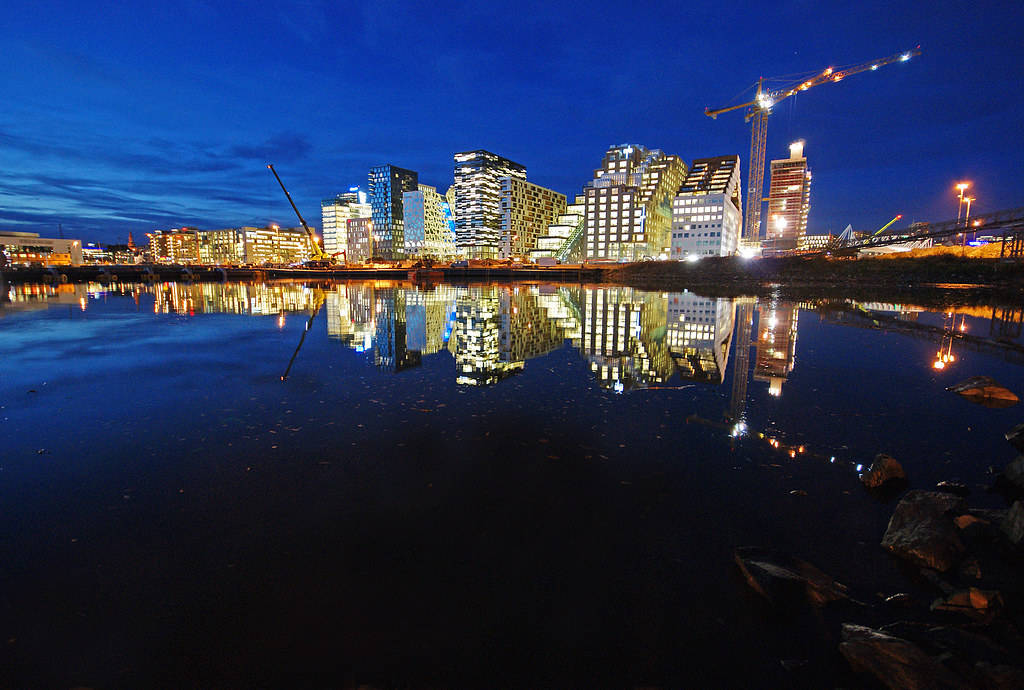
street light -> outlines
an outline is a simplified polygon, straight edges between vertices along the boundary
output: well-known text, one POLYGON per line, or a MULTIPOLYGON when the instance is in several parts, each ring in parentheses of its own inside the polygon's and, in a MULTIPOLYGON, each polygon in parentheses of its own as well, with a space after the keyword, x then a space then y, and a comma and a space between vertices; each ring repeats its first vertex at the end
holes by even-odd
POLYGON ((972 202, 977 199, 973 197, 965 197, 964 200, 966 204, 966 211, 964 223, 965 227, 969 227, 969 220, 971 205, 972 202))
POLYGON ((969 182, 961 182, 955 185, 955 189, 959 191, 959 201, 958 210, 957 225, 959 225, 964 201, 964 195, 965 191, 969 188, 970 184, 969 182))

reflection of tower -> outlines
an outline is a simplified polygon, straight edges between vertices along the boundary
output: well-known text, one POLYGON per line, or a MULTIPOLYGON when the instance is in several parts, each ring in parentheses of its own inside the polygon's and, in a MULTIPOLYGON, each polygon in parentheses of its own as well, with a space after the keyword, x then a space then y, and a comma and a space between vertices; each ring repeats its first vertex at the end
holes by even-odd
POLYGON ((758 336, 754 380, 769 382, 769 393, 774 396, 781 395, 782 385, 794 367, 798 314, 799 309, 796 303, 772 300, 770 304, 759 310, 759 332, 758 336))
POLYGON ((676 366, 682 378, 703 382, 719 384, 724 381, 731 341, 734 311, 733 300, 720 298, 707 298, 688 292, 670 294, 667 299, 667 316, 666 331, 667 343, 676 366))
POLYGON ((749 372, 752 327, 753 315, 756 299, 741 298, 737 300, 736 329, 736 355, 734 366, 732 390, 730 402, 729 416, 731 420, 737 423, 745 423, 745 410, 749 372))
POLYGON ((508 340, 508 336, 502 337, 503 326, 508 327, 507 313, 508 305, 507 295, 502 299, 505 290, 493 287, 469 288, 468 294, 460 295, 456 301, 456 314, 453 338, 457 374, 456 383, 467 385, 489 385, 498 382, 522 370, 523 362, 511 362, 502 358, 503 342, 508 340))
POLYGON ((406 313, 404 293, 401 289, 393 288, 378 291, 376 297, 376 326, 374 360, 377 366, 395 373, 421 365, 421 356, 419 351, 410 351, 407 346, 406 323, 406 313))

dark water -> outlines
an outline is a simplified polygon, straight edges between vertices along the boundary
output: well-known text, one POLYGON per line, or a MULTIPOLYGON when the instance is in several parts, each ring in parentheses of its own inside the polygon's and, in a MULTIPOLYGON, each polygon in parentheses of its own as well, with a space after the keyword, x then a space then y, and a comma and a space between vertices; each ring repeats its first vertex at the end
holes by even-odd
POLYGON ((837 620, 777 616, 747 590, 730 562, 736 545, 772 545, 808 559, 867 598, 907 586, 901 569, 877 546, 893 506, 862 491, 855 470, 882 451, 899 458, 916 488, 955 478, 973 487, 972 505, 999 505, 983 488, 1014 453, 1001 434, 1020 421, 1020 408, 986 410, 942 389, 972 375, 989 375, 1022 393, 1021 355, 952 337, 956 333, 1020 340, 1020 317, 989 306, 939 313, 901 305, 712 299, 681 293, 542 285, 415 288, 381 284, 16 287, 0 307, 0 685, 15 687, 281 687, 375 685, 469 687, 771 685, 849 683, 835 650, 837 620), (780 659, 810 659, 798 678, 782 668, 780 659))

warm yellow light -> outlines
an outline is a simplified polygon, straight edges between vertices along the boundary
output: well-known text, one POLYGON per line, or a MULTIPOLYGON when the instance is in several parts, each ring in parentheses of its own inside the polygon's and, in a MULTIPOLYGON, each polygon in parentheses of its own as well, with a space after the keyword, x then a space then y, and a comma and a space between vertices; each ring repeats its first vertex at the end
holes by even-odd
POLYGON ((940 370, 944 368, 945 364, 941 361, 938 360, 933 363, 933 367, 937 370, 940 370))
POLYGON ((962 182, 958 184, 954 187, 958 190, 965 190, 970 187, 970 183, 969 182, 962 182))

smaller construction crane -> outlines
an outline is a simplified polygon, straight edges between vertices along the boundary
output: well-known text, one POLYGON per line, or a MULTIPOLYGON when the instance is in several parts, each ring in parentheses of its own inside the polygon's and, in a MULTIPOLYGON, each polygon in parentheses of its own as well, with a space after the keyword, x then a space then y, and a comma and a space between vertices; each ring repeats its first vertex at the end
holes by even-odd
POLYGON ((902 214, 899 214, 883 226, 871 236, 873 237, 881 234, 896 222, 902 218, 902 214))
POLYGON ((311 260, 306 262, 306 266, 312 268, 326 268, 334 264, 334 257, 338 255, 328 255, 321 246, 314 233, 305 221, 272 164, 267 164, 267 168, 271 170, 282 189, 308 236, 310 243, 313 256, 311 260))

